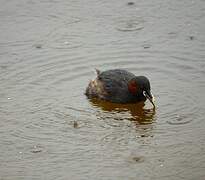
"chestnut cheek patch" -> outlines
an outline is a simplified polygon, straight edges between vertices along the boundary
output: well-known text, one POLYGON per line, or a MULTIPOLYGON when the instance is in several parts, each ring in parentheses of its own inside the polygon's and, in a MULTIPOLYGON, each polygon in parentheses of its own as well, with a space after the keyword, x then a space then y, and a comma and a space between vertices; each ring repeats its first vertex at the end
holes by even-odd
POLYGON ((137 93, 138 88, 137 83, 133 80, 131 80, 128 85, 128 89, 130 92, 131 93, 134 95, 137 93))

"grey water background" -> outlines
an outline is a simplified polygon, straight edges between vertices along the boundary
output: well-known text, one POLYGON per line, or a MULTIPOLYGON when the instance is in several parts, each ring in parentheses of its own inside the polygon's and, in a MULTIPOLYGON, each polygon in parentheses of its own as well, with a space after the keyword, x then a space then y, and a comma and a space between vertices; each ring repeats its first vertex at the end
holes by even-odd
POLYGON ((111 180, 182 180, 205 179, 205 34, 205 0, 152 0, 148 1, 136 0, 133 4, 123 0, 89 0, 85 1, 59 0, 0 0, 0 145, 0 180, 34 179, 111 180), (118 68, 124 68, 138 75, 145 75, 150 79, 154 96, 155 95, 157 108, 155 112, 151 110, 151 105, 147 101, 144 106, 117 106, 107 104, 91 102, 84 96, 84 91, 90 79, 95 78, 94 67, 103 70, 118 68))

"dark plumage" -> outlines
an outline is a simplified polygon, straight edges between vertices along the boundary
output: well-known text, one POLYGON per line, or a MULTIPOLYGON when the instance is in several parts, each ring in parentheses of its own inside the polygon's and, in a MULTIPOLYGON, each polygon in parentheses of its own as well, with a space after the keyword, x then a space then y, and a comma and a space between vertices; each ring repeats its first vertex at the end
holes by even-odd
POLYGON ((91 81, 86 89, 86 94, 88 98, 96 98, 116 103, 132 103, 141 101, 145 101, 148 98, 154 106, 153 99, 153 97, 151 93, 150 83, 148 79, 144 76, 136 76, 133 74, 125 70, 119 69, 112 69, 114 70, 109 70, 102 72, 98 71, 100 70, 96 70, 97 72, 97 76, 95 80, 91 81))

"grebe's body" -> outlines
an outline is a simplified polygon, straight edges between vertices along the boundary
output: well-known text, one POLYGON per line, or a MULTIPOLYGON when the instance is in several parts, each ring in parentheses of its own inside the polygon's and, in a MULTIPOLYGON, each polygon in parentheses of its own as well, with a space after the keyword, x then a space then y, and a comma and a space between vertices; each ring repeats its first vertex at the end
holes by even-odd
POLYGON ((97 71, 97 75, 96 79, 91 81, 86 89, 86 94, 88 98, 96 98, 115 103, 133 103, 141 101, 145 101, 147 98, 151 101, 153 105, 153 97, 151 93, 150 83, 148 79, 144 76, 135 76, 134 74, 122 69, 112 69, 114 70, 109 70, 102 72, 98 71, 100 70, 95 70, 97 71))

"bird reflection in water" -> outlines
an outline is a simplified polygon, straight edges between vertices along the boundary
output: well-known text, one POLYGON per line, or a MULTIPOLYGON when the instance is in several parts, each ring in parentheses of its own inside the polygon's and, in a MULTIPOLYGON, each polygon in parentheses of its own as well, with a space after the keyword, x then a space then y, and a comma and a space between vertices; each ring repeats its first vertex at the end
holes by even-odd
POLYGON ((126 118, 136 123, 136 125, 141 125, 152 124, 155 120, 155 115, 156 113, 155 108, 145 108, 145 103, 143 102, 141 102, 133 104, 121 104, 113 103, 96 99, 90 99, 91 104, 94 106, 98 107, 104 111, 104 112, 119 113, 127 112, 131 115, 126 118))

